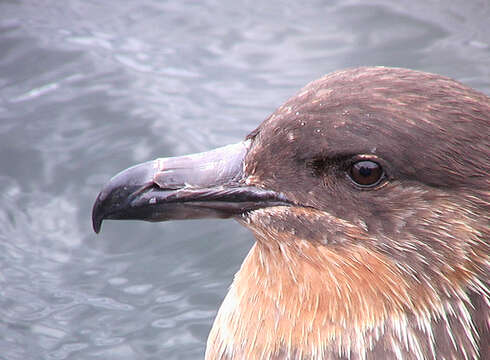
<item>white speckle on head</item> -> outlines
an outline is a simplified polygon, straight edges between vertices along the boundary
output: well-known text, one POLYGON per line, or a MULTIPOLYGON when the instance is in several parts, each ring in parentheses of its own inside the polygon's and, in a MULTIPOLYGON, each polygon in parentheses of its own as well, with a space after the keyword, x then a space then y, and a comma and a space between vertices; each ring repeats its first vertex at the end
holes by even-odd
POLYGON ((319 98, 324 98, 329 96, 333 91, 334 90, 330 89, 323 88, 319 90, 318 90, 315 95, 319 98))
POLYGON ((245 184, 248 185, 254 185, 260 182, 260 180, 257 176, 251 175, 245 179, 245 184))
POLYGON ((367 232, 368 230, 367 223, 366 225, 365 221, 359 219, 358 221, 358 225, 365 231, 367 232))
POLYGON ((297 112, 294 114, 298 116, 300 114, 298 110, 297 112))
POLYGON ((293 142, 295 140, 295 136, 293 132, 289 132, 287 138, 288 136, 288 141, 291 142, 293 142))
POLYGON ((155 197, 151 197, 153 198, 150 198, 148 202, 150 203, 148 204, 156 204, 156 202, 157 202, 155 197))

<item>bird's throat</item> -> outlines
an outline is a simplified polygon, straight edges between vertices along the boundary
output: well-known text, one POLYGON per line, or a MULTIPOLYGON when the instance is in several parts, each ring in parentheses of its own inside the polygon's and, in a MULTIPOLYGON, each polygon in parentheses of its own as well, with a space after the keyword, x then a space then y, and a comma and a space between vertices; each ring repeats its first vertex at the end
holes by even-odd
MULTIPOLYGON (((434 359, 456 353, 466 360, 476 357, 478 337, 471 319, 477 309, 468 298, 469 288, 475 288, 475 272, 461 264, 445 275, 455 291, 448 294, 437 285, 421 281, 419 277, 407 275, 394 259, 369 246, 369 236, 359 228, 338 220, 335 225, 345 239, 333 241, 329 238, 313 240, 302 237, 292 229, 278 227, 266 222, 267 216, 260 214, 261 223, 252 220, 246 224, 253 230, 257 240, 241 267, 219 311, 208 340, 206 360, 224 359, 278 359, 287 360, 365 358, 398 358, 398 354, 413 354, 412 359, 434 359), (435 340, 444 346, 436 347, 435 340)), ((291 216, 291 210, 267 209, 286 216, 291 216)), ((303 209, 292 209, 296 218, 301 219, 303 209)), ((326 214, 321 218, 324 223, 335 220, 326 214)))
POLYGON ((334 348, 346 354, 353 350, 367 348, 365 342, 369 340, 367 334, 374 334, 388 316, 402 312, 411 305, 407 288, 396 268, 378 254, 373 254, 358 246, 340 251, 306 241, 295 239, 294 243, 280 242, 266 244, 260 240, 254 245, 237 275, 220 309, 208 341, 207 359, 239 359, 310 358, 334 348))

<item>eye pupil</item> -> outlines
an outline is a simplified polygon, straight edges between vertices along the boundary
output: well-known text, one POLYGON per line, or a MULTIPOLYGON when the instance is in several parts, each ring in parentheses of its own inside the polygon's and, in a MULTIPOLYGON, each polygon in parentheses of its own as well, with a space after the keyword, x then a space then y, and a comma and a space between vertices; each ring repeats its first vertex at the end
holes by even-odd
POLYGON ((381 166, 376 162, 368 160, 364 160, 356 162, 352 165, 350 169, 349 174, 352 180, 358 185, 365 187, 372 187, 378 184, 383 179, 384 172, 381 166))
POLYGON ((367 167, 361 167, 359 170, 360 175, 364 177, 367 177, 371 175, 371 169, 367 167))

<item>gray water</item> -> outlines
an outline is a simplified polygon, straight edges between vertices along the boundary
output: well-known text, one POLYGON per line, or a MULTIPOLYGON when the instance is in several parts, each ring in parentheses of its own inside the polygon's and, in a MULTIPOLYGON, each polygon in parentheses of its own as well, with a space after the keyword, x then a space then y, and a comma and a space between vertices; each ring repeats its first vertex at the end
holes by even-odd
POLYGON ((100 236, 93 234, 90 222, 91 206, 101 186, 115 173, 135 163, 159 157, 202 151, 242 139, 282 102, 308 82, 336 69, 364 65, 400 66, 443 74, 490 94, 490 6, 488 1, 369 1, 308 1, 304 2, 204 0, 188 1, 2 0, 0 10, 0 359, 202 359, 206 338, 217 309, 239 265, 254 241, 250 233, 232 221, 211 220, 152 224, 140 222, 105 222, 100 236))

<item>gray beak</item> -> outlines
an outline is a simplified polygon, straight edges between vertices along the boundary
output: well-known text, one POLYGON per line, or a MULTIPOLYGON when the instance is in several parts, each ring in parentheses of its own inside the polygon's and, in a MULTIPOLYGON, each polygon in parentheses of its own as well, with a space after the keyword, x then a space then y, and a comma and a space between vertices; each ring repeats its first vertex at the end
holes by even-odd
POLYGON ((223 147, 207 152, 172 158, 161 158, 133 166, 114 176, 103 188, 97 197, 93 208, 92 217, 94 232, 99 233, 103 219, 161 221, 183 219, 212 218, 226 218, 239 216, 249 211, 264 207, 289 204, 283 194, 246 185, 244 177, 243 164, 251 142, 247 141, 223 147))

